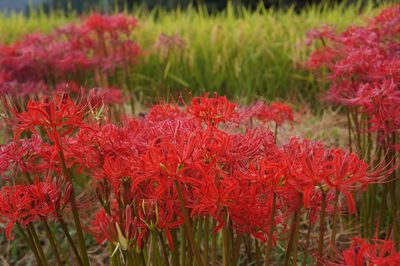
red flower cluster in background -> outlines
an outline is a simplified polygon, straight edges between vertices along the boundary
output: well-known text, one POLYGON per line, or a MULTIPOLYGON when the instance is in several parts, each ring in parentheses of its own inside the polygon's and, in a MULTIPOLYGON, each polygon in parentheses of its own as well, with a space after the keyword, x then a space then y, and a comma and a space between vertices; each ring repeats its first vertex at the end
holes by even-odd
POLYGON ((320 48, 313 51, 307 64, 310 69, 324 68, 328 70, 327 80, 331 81, 327 97, 331 101, 346 106, 351 110, 368 115, 368 130, 374 132, 380 132, 387 134, 398 131, 400 127, 400 92, 399 88, 400 80, 400 44, 399 39, 400 29, 400 6, 398 5, 386 9, 374 19, 370 20, 367 26, 353 26, 338 34, 333 28, 325 26, 321 29, 310 32, 308 37, 312 40, 321 40, 323 44, 320 48))
MULTIPOLYGON (((309 40, 319 40, 321 44, 317 49, 313 51, 306 65, 313 70, 324 68, 322 75, 330 85, 326 95, 328 100, 344 107, 347 117, 349 149, 356 151, 359 156, 363 158, 377 169, 384 164, 390 169, 387 181, 378 186, 366 188, 360 213, 360 236, 369 239, 384 235, 386 239, 393 239, 393 241, 376 240, 370 241, 355 239, 349 249, 343 252, 341 261, 337 265, 398 265, 400 241, 399 236, 400 219, 398 204, 398 156, 396 152, 400 129, 400 4, 384 9, 379 15, 372 19, 364 26, 350 26, 342 32, 336 32, 333 28, 326 26, 309 33, 309 40)), ((331 182, 340 190, 344 187, 346 191, 358 189, 341 178, 343 169, 354 171, 348 180, 357 179, 364 175, 365 164, 347 155, 343 159, 335 160, 337 165, 343 165, 335 172, 339 180, 331 182)), ((354 201, 348 193, 347 201, 354 206, 354 201)))
POLYGON ((104 87, 108 87, 110 81, 108 77, 117 71, 122 71, 126 74, 135 63, 140 52, 138 44, 132 40, 132 32, 137 25, 137 19, 123 15, 105 16, 94 13, 79 24, 71 24, 54 30, 49 34, 35 33, 25 36, 22 40, 10 45, 4 45, 0 47, 0 93, 3 95, 7 93, 18 97, 40 93, 48 93, 48 90, 54 89, 58 83, 69 82, 74 82, 79 85, 86 85, 89 81, 93 85, 104 87))
POLYGON ((389 241, 376 239, 371 240, 370 244, 366 240, 358 238, 354 238, 351 245, 348 249, 343 251, 341 261, 337 263, 328 263, 329 266, 360 266, 365 265, 388 266, 395 266, 399 264, 400 258, 400 253, 396 251, 393 241, 389 241))

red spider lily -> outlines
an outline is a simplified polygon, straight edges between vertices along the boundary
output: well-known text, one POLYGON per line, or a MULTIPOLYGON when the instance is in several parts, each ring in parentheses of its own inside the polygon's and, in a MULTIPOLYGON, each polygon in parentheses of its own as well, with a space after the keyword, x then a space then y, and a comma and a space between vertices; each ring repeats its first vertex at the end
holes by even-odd
POLYGON ((258 113, 257 116, 258 119, 264 122, 268 122, 271 121, 275 122, 277 126, 281 126, 284 122, 294 123, 294 117, 292 108, 285 104, 278 102, 272 102, 270 105, 265 107, 265 109, 258 113))
POLYGON ((294 189, 287 186, 290 185, 287 180, 290 176, 289 168, 290 166, 290 162, 286 154, 282 150, 275 146, 270 145, 269 150, 265 151, 264 155, 257 160, 251 161, 249 168, 251 173, 248 177, 244 176, 244 178, 249 178, 249 179, 258 183, 269 193, 273 192, 278 193, 283 192, 289 189, 294 189))
MULTIPOLYGON (((272 194, 262 190, 257 186, 250 183, 241 182, 234 188, 237 190, 230 194, 234 201, 227 208, 229 217, 231 221, 231 227, 239 234, 249 234, 262 242, 266 241, 270 225, 270 218, 272 202, 272 194)), ((276 215, 274 218, 274 224, 281 224, 282 220, 280 215, 276 215)), ((273 236, 274 242, 277 238, 279 232, 275 231, 273 236)), ((219 227, 223 226, 225 222, 221 221, 219 227)), ((281 209, 281 206, 279 202, 277 209, 281 209)), ((213 230, 218 231, 218 227, 213 230)))
POLYGON ((137 27, 138 21, 133 17, 128 17, 122 14, 111 16, 106 16, 96 13, 94 13, 84 20, 83 24, 83 28, 87 31, 92 31, 101 33, 106 32, 114 35, 119 32, 123 32, 129 34, 133 28, 137 27))
POLYGON ((12 108, 7 105, 9 110, 12 112, 16 119, 16 127, 14 137, 17 140, 23 131, 28 131, 39 134, 37 128, 39 127, 46 131, 48 138, 55 143, 58 148, 61 148, 61 140, 60 138, 69 134, 83 124, 84 109, 81 105, 76 104, 66 95, 62 95, 60 96, 56 96, 52 98, 44 97, 42 99, 37 101, 33 100, 29 100, 27 106, 26 111, 19 112, 14 108, 12 108))
POLYGON ((5 186, 0 189, 0 223, 6 223, 5 234, 8 239, 12 239, 11 233, 13 226, 17 223, 21 226, 25 227, 36 218, 32 214, 32 197, 30 197, 29 193, 26 186, 22 185, 16 185, 14 186, 5 186))
POLYGON ((78 133, 76 141, 65 148, 71 157, 75 157, 79 164, 83 167, 96 179, 108 179, 116 190, 120 180, 135 176, 141 163, 141 155, 147 146, 147 141, 144 129, 137 121, 130 121, 133 123, 128 123, 123 126, 118 126, 110 124, 99 126, 86 127, 78 133))
POLYGON ((314 193, 319 193, 320 191, 327 192, 330 190, 339 191, 346 197, 348 206, 350 212, 355 212, 355 204, 352 193, 363 189, 365 190, 369 184, 378 182, 387 176, 382 169, 373 172, 369 171, 369 165, 360 159, 354 154, 345 152, 341 149, 325 149, 321 143, 305 141, 301 142, 297 139, 292 139, 290 143, 285 146, 286 152, 291 160, 290 173, 292 176, 289 180, 293 187, 302 192, 304 204, 306 208, 310 206, 310 201, 314 193))
POLYGON ((3 80, 1 76, 0 79, 0 96, 6 96, 8 95, 13 97, 14 98, 29 96, 40 95, 40 93, 47 93, 49 90, 48 85, 46 85, 43 81, 33 82, 35 81, 23 82, 19 82, 15 80, 11 79, 7 80, 3 80))
POLYGON ((105 209, 109 209, 110 205, 111 186, 109 182, 105 179, 100 179, 96 184, 96 195, 98 200, 103 207, 105 209))
MULTIPOLYGON (((252 120, 261 112, 266 108, 263 102, 259 101, 255 102, 243 107, 240 107, 238 111, 239 115, 239 120, 243 123, 250 121, 252 125, 253 120, 252 122, 252 120)), ((253 126, 251 125, 250 125, 251 128, 253 126)))
POLYGON ((275 142, 274 137, 271 131, 260 128, 256 128, 252 130, 246 130, 245 134, 240 134, 228 135, 226 141, 218 140, 219 143, 225 145, 220 147, 224 149, 223 153, 219 153, 222 155, 218 161, 224 164, 224 169, 235 169, 240 171, 247 172, 252 161, 264 157, 266 153, 268 153, 275 148, 275 142))
POLYGON ((359 238, 354 238, 352 243, 350 247, 342 253, 342 261, 338 263, 329 262, 328 265, 353 266, 373 265, 382 266, 392 266, 399 265, 400 261, 400 253, 396 251, 393 241, 389 241, 376 239, 372 240, 370 244, 366 240, 359 238))
POLYGON ((63 180, 55 178, 52 181, 50 177, 45 178, 41 183, 38 177, 35 178, 35 183, 27 187, 30 195, 32 197, 34 206, 33 214, 45 220, 54 217, 58 217, 60 213, 68 203, 70 199, 72 191, 72 183, 64 184, 63 180))
MULTIPOLYGON (((309 215, 308 219, 311 224, 315 224, 317 221, 321 212, 321 205, 323 197, 322 195, 323 191, 319 190, 316 190, 311 196, 308 211, 309 209, 309 215)), ((349 205, 348 200, 346 203, 342 203, 338 204, 337 209, 337 213, 335 214, 335 208, 334 203, 336 191, 332 189, 323 192, 326 193, 326 213, 333 216, 337 214, 344 213, 348 213, 349 207, 349 205)))
POLYGON ((164 33, 161 33, 158 39, 153 46, 156 49, 160 51, 161 55, 165 57, 169 56, 170 52, 176 49, 181 49, 185 48, 186 44, 186 42, 177 34, 172 35, 168 35, 164 33))
POLYGON ((368 168, 368 164, 358 158, 355 154, 351 154, 347 153, 340 149, 330 150, 330 162, 328 162, 328 167, 331 167, 331 171, 332 171, 325 181, 328 186, 341 192, 345 195, 348 203, 349 211, 353 213, 355 212, 355 203, 351 192, 359 190, 361 188, 365 190, 370 183, 376 182, 376 180, 369 178, 370 176, 367 170, 368 168))
POLYGON ((237 105, 228 101, 228 99, 224 96, 219 96, 216 94, 211 98, 207 97, 210 95, 206 94, 201 97, 196 97, 192 99, 191 104, 187 108, 187 112, 195 117, 200 120, 204 122, 209 126, 217 126, 221 122, 235 122, 238 118, 238 114, 236 110, 237 105))
POLYGON ((384 30, 385 35, 394 35, 399 33, 400 31, 400 21, 399 17, 400 11, 400 5, 395 5, 387 8, 383 10, 383 11, 370 21, 370 25, 374 27, 378 27, 384 30))
POLYGON ((181 213, 176 211, 178 208, 177 200, 173 201, 171 199, 167 199, 164 201, 155 201, 150 199, 148 200, 143 200, 139 208, 139 217, 141 221, 148 227, 144 230, 155 230, 164 231, 166 237, 168 241, 169 246, 174 250, 174 243, 170 231, 172 229, 176 229, 184 223, 181 213))
MULTIPOLYGON (((118 208, 111 208, 111 213, 107 213, 106 210, 102 209, 97 212, 93 221, 91 225, 88 229, 89 232, 94 235, 99 244, 103 244, 105 240, 107 240, 116 245, 119 244, 122 250, 126 250, 133 247, 142 247, 142 242, 140 237, 139 239, 140 230, 138 226, 139 222, 137 218, 133 218, 131 206, 128 205, 125 209, 121 210, 118 208)), ((114 206, 116 205, 112 204, 114 206)))
POLYGON ((131 33, 138 23, 135 18, 122 15, 108 16, 94 14, 79 24, 71 24, 53 31, 49 34, 34 33, 26 36, 20 41, 10 45, 0 47, 0 78, 1 82, 0 95, 9 94, 15 97, 23 97, 27 95, 50 94, 50 90, 55 87, 58 82, 65 82, 66 78, 80 85, 87 82, 88 78, 93 78, 98 86, 108 86, 100 76, 105 75, 120 69, 126 71, 134 64, 140 52, 140 48, 137 43, 131 40, 131 33))
POLYGON ((137 26, 137 21, 135 18, 122 15, 109 16, 105 16, 97 14, 93 14, 84 21, 80 27, 72 25, 69 25, 61 29, 56 30, 57 33, 66 36, 69 42, 75 49, 84 51, 85 57, 91 64, 91 68, 95 69, 99 68, 103 71, 113 71, 117 66, 124 68, 133 63, 139 54, 140 50, 139 46, 134 42, 129 39, 131 32, 137 26))
MULTIPOLYGON (((250 163, 250 170, 245 173, 239 172, 235 172, 231 175, 237 177, 235 180, 239 182, 238 186, 240 189, 234 200, 234 204, 229 207, 229 214, 232 219, 232 227, 243 233, 249 233, 264 243, 268 237, 271 226, 270 223, 274 222, 274 228, 279 225, 284 227, 287 220, 299 206, 299 198, 298 194, 294 189, 290 187, 285 178, 289 178, 287 160, 281 160, 285 154, 276 148, 271 148, 275 150, 270 152, 264 157, 262 157, 250 163), (271 221, 272 209, 275 208, 275 212, 271 221), (274 194, 276 198, 276 204, 273 203, 274 194)), ((278 238, 279 232, 274 230, 272 237, 273 243, 278 238)))
POLYGON ((26 185, 5 186, 1 189, 0 196, 0 222, 7 222, 6 233, 7 238, 10 238, 11 230, 14 224, 17 223, 22 226, 25 226, 34 221, 41 221, 53 218, 57 219, 62 211, 68 203, 72 192, 72 188, 71 184, 64 185, 62 180, 54 179, 52 180, 48 178, 41 182, 36 176, 34 184, 26 185))
POLYGON ((158 122, 177 119, 183 119, 187 117, 187 116, 184 111, 179 108, 180 107, 175 104, 160 104, 152 107, 146 117, 146 120, 153 122, 158 122))
POLYGON ((227 211, 227 208, 237 208, 236 199, 238 199, 239 183, 235 179, 231 178, 222 171, 217 173, 207 174, 198 185, 194 188, 193 195, 194 200, 192 210, 192 216, 195 215, 204 216, 208 214, 219 222, 218 226, 214 228, 213 233, 218 232, 225 224, 224 215, 227 211))
POLYGON ((12 141, 5 145, 0 148, 0 174, 4 176, 8 174, 10 171, 14 171, 12 175, 15 179, 18 176, 19 172, 32 174, 39 173, 47 170, 45 169, 51 169, 50 163, 43 158, 43 153, 49 149, 50 147, 42 141, 38 135, 34 134, 30 139, 24 139, 16 140, 12 141))
POLYGON ((99 107, 103 104, 107 106, 111 105, 115 105, 122 104, 123 102, 123 96, 121 90, 114 88, 94 88, 89 91, 89 98, 90 106, 93 107, 99 107))
POLYGON ((53 95, 57 96, 55 95, 70 94, 68 95, 74 94, 78 94, 82 92, 82 87, 79 86, 76 82, 72 81, 66 81, 58 83, 55 87, 55 90, 53 94, 53 95))
POLYGON ((322 40, 327 39, 333 39, 335 36, 335 28, 329 25, 324 25, 316 29, 313 29, 308 32, 307 33, 307 39, 306 41, 307 45, 311 45, 311 44, 314 40, 318 40, 318 39, 322 40))
POLYGON ((326 67, 329 73, 327 77, 331 84, 328 93, 328 99, 333 102, 349 106, 353 112, 360 112, 368 115, 369 121, 368 130, 372 132, 381 132, 389 134, 398 130, 400 126, 398 117, 399 111, 399 71, 400 61, 398 52, 399 44, 397 36, 400 32, 399 6, 395 5, 386 9, 366 26, 350 27, 340 34, 330 30, 323 30, 313 36, 323 40, 323 46, 312 53, 307 65, 312 68, 326 67))
POLYGON ((93 222, 88 230, 95 238, 98 243, 102 244, 107 240, 113 243, 118 241, 118 236, 116 228, 112 218, 108 215, 104 209, 100 209, 94 216, 93 222))
POLYGON ((291 160, 290 167, 290 172, 291 176, 288 180, 294 188, 303 194, 303 203, 305 208, 310 207, 310 201, 313 193, 318 193, 319 190, 327 190, 324 180, 329 177, 330 171, 327 165, 329 158, 329 153, 324 148, 322 143, 316 142, 312 142, 307 140, 301 141, 293 137, 288 144, 284 148, 288 156, 291 160))

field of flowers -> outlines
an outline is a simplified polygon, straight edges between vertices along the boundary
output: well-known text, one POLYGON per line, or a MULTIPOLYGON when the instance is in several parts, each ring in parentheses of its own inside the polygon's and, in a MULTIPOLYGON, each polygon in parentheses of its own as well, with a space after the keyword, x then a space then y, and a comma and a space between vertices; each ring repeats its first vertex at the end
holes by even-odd
MULTIPOLYGON (((55 24, 38 23, 36 28, 22 28, 4 36, 0 51, 1 141, 0 154, 0 260, 2 265, 147 265, 224 265, 303 265, 400 266, 399 142, 400 136, 400 4, 378 8, 365 7, 366 13, 352 17, 358 12, 356 7, 322 10, 319 16, 326 16, 325 23, 316 24, 317 7, 296 15, 290 10, 279 14, 268 10, 235 14, 229 8, 224 15, 202 15, 200 11, 176 12, 181 31, 164 33, 177 28, 178 23, 163 13, 132 16, 128 14, 103 15, 96 13, 81 17, 42 17, 55 24), (342 132, 332 142, 333 128, 320 140, 303 138, 305 119, 321 123, 319 114, 335 107, 335 115, 343 121, 342 132), (285 20, 273 21, 287 16, 310 24, 286 24, 285 20), (275 47, 270 41, 281 39, 275 47), (192 33, 191 26, 201 29, 192 33), (332 19, 338 25, 327 25, 332 19)), ((39 20, 42 15, 26 19, 15 16, 6 19, 18 25, 16 21, 39 20)))

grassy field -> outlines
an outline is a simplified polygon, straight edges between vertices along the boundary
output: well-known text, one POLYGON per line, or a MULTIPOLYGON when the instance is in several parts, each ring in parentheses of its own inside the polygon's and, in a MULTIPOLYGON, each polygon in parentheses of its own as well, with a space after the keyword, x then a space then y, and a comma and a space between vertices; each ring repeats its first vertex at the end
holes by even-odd
MULTIPOLYGON (((132 13, 139 19, 139 25, 135 35, 136 40, 142 47, 143 55, 131 76, 132 80, 131 89, 145 96, 157 97, 159 91, 163 90, 174 95, 183 90, 198 94, 205 91, 215 91, 233 98, 247 100, 261 97, 294 99, 316 103, 320 86, 311 75, 300 66, 307 59, 309 48, 305 44, 306 33, 311 29, 326 24, 336 25, 338 31, 351 24, 361 23, 367 17, 373 17, 383 6, 375 7, 370 3, 360 8, 360 5, 347 6, 343 5, 328 8, 324 5, 312 6, 297 13, 292 9, 274 11, 260 7, 254 12, 241 8, 234 10, 229 6, 225 12, 210 15, 203 9, 174 10, 169 12, 158 9, 152 11, 136 8, 132 13), (162 33, 169 35, 176 35, 183 40, 184 46, 164 51, 154 45, 162 33)), ((39 12, 29 17, 20 14, 0 15, 0 42, 7 43, 13 42, 25 34, 36 31, 48 32, 53 28, 78 19, 77 15, 72 13, 68 15, 59 12, 55 12, 49 16, 39 12)))

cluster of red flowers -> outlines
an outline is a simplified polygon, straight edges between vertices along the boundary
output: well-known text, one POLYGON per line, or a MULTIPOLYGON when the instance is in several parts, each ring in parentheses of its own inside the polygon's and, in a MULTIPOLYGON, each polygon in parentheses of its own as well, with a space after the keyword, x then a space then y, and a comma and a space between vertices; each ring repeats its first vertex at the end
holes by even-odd
MULTIPOLYGON (((34 222, 62 219, 71 196, 72 182, 80 172, 90 176, 99 202, 99 209, 87 229, 101 244, 106 240, 126 250, 142 250, 153 231, 164 234, 172 250, 176 244, 172 232, 185 223, 185 211, 191 220, 211 218, 215 221, 214 233, 225 227, 229 227, 238 235, 251 235, 261 241, 283 239, 290 219, 297 212, 308 213, 310 221, 314 223, 320 213, 355 212, 354 195, 369 184, 379 182, 379 178, 368 170, 368 165, 353 154, 340 149, 327 149, 321 143, 294 138, 281 147, 276 144, 273 133, 264 127, 248 128, 241 126, 239 108, 224 97, 214 96, 195 97, 189 105, 166 104, 153 106, 145 117, 138 119, 125 118, 120 125, 105 121, 96 121, 85 117, 90 113, 65 95, 29 101, 24 112, 8 106, 15 129, 14 140, 2 147, 0 155, 2 176, 12 185, 3 185, 0 194, 0 221, 6 224, 8 238, 14 224, 23 228, 34 222), (333 200, 337 194, 343 194, 345 201, 333 200), (35 176, 33 181, 30 174, 35 176)), ((271 104, 268 110, 274 110, 266 116, 265 109, 255 115, 251 107, 247 117, 267 117, 280 125, 285 116, 290 123, 292 111, 286 105, 279 114, 280 104, 271 104)))
POLYGON ((218 242, 215 235, 222 234, 223 265, 237 265, 241 244, 249 249, 247 240, 254 239, 255 252, 260 260, 260 244, 266 243, 264 259, 268 265, 274 244, 286 240, 285 265, 296 261, 299 249, 306 263, 310 252, 318 264, 347 265, 396 265, 400 263, 400 253, 396 251, 397 239, 397 210, 395 186, 396 154, 377 144, 383 142, 396 145, 396 134, 400 127, 399 66, 400 5, 385 10, 365 27, 352 27, 340 34, 328 27, 310 33, 310 37, 323 40, 324 46, 314 52, 308 64, 311 68, 328 67, 330 84, 329 99, 349 107, 349 134, 354 133, 359 154, 339 148, 326 147, 320 142, 294 137, 282 144, 277 143, 278 128, 287 123, 294 124, 294 113, 291 107, 281 102, 263 103, 259 101, 244 108, 217 94, 193 97, 190 103, 158 104, 139 117, 126 117, 124 111, 111 112, 124 107, 121 91, 109 85, 109 75, 121 70, 125 74, 138 56, 139 48, 131 39, 131 32, 137 23, 135 19, 120 15, 110 17, 94 14, 79 25, 72 24, 46 35, 34 34, 17 43, 0 48, 0 92, 19 97, 3 97, 3 105, 11 137, 8 143, 0 146, 0 228, 5 228, 6 238, 13 239, 12 229, 18 229, 33 252, 39 265, 48 265, 36 231, 43 226, 59 265, 64 264, 49 223, 58 223, 69 243, 79 265, 90 265, 85 243, 85 233, 92 234, 99 244, 109 243, 115 265, 158 264, 160 255, 158 249, 162 245, 165 262, 176 259, 176 250, 180 248, 182 259, 188 253, 199 265, 216 264, 218 242), (348 249, 331 256, 323 254, 327 246, 325 239, 327 225, 332 228, 329 248, 336 250, 336 234, 340 215, 350 215, 352 219, 364 222, 362 234, 370 238, 375 223, 392 223, 384 236, 393 241, 355 239, 348 249), (377 184, 384 183, 386 191, 382 196, 382 212, 389 208, 390 221, 383 215, 377 221, 375 197, 381 191, 377 184), (81 85, 89 79, 94 85, 109 89, 93 88, 85 97, 80 94, 81 85), (359 211, 358 196, 369 189, 371 183, 375 189, 364 198, 367 203, 359 211), (376 161, 371 159, 372 132, 377 132, 376 161), (301 219, 309 221, 307 237, 301 235, 300 224, 301 219), (94 196, 78 203, 76 198, 80 192, 94 196), (74 241, 68 228, 72 223, 72 217, 78 242, 74 241), (311 233, 318 220, 319 236, 311 233), (210 237, 213 251, 208 254, 210 237), (34 99, 26 96, 40 94, 34 99))
POLYGON ((240 116, 240 120, 243 122, 247 122, 255 118, 262 122, 274 122, 277 126, 281 126, 282 124, 286 122, 290 123, 294 123, 294 114, 292 108, 286 104, 279 102, 272 102, 269 106, 261 102, 257 102, 246 107, 239 110, 240 116))
MULTIPOLYGON (((334 28, 326 26, 309 33, 309 40, 320 40, 323 44, 311 54, 307 66, 312 69, 324 68, 326 76, 330 86, 327 95, 328 100, 345 107, 347 114, 349 145, 350 150, 356 150, 359 155, 379 167, 379 161, 384 161, 392 170, 387 183, 369 190, 366 194, 370 201, 370 205, 363 203, 363 210, 359 213, 363 221, 359 221, 362 228, 361 235, 369 239, 373 238, 374 232, 381 232, 385 231, 386 239, 392 238, 394 242, 390 241, 378 240, 367 242, 361 239, 355 239, 349 249, 343 252, 342 259, 336 265, 398 265, 400 259, 398 251, 399 247, 398 233, 399 219, 396 195, 396 188, 398 181, 398 171, 397 156, 392 147, 398 147, 398 135, 400 131, 400 15, 400 4, 384 9, 379 15, 372 19, 364 26, 352 26, 340 33, 336 32, 334 28), (380 214, 376 210, 376 204, 380 204, 380 214)), ((345 169, 352 168, 351 163, 353 159, 349 157, 343 161, 345 169)), ((354 173, 352 177, 357 179, 358 173, 354 173)), ((343 187, 349 188, 345 182, 343 187)))
POLYGON ((108 76, 118 70, 127 71, 135 63, 140 51, 139 46, 132 39, 132 32, 138 23, 135 18, 123 15, 107 16, 100 15, 95 13, 85 19, 79 24, 72 24, 53 30, 50 34, 34 33, 26 36, 21 40, 10 45, 4 45, 0 47, 0 94, 11 94, 19 97, 32 94, 43 93, 55 88, 59 82, 66 82, 86 86, 91 79, 93 85, 106 88, 110 85, 108 76))
POLYGON ((358 238, 354 238, 350 247, 341 254, 340 262, 334 263, 328 263, 329 266, 361 266, 365 265, 388 266, 395 266, 399 264, 400 260, 400 253, 396 251, 393 241, 387 240, 372 239, 370 244, 366 240, 358 238))
POLYGON ((321 40, 323 45, 312 53, 307 65, 312 69, 324 67, 329 73, 327 77, 330 82, 330 87, 328 93, 329 100, 346 106, 353 110, 368 115, 369 124, 368 129, 372 132, 382 132, 386 134, 398 131, 400 127, 400 44, 399 40, 400 32, 400 4, 386 9, 373 19, 365 26, 352 26, 339 34, 332 28, 327 26, 309 33, 310 40, 321 40))

